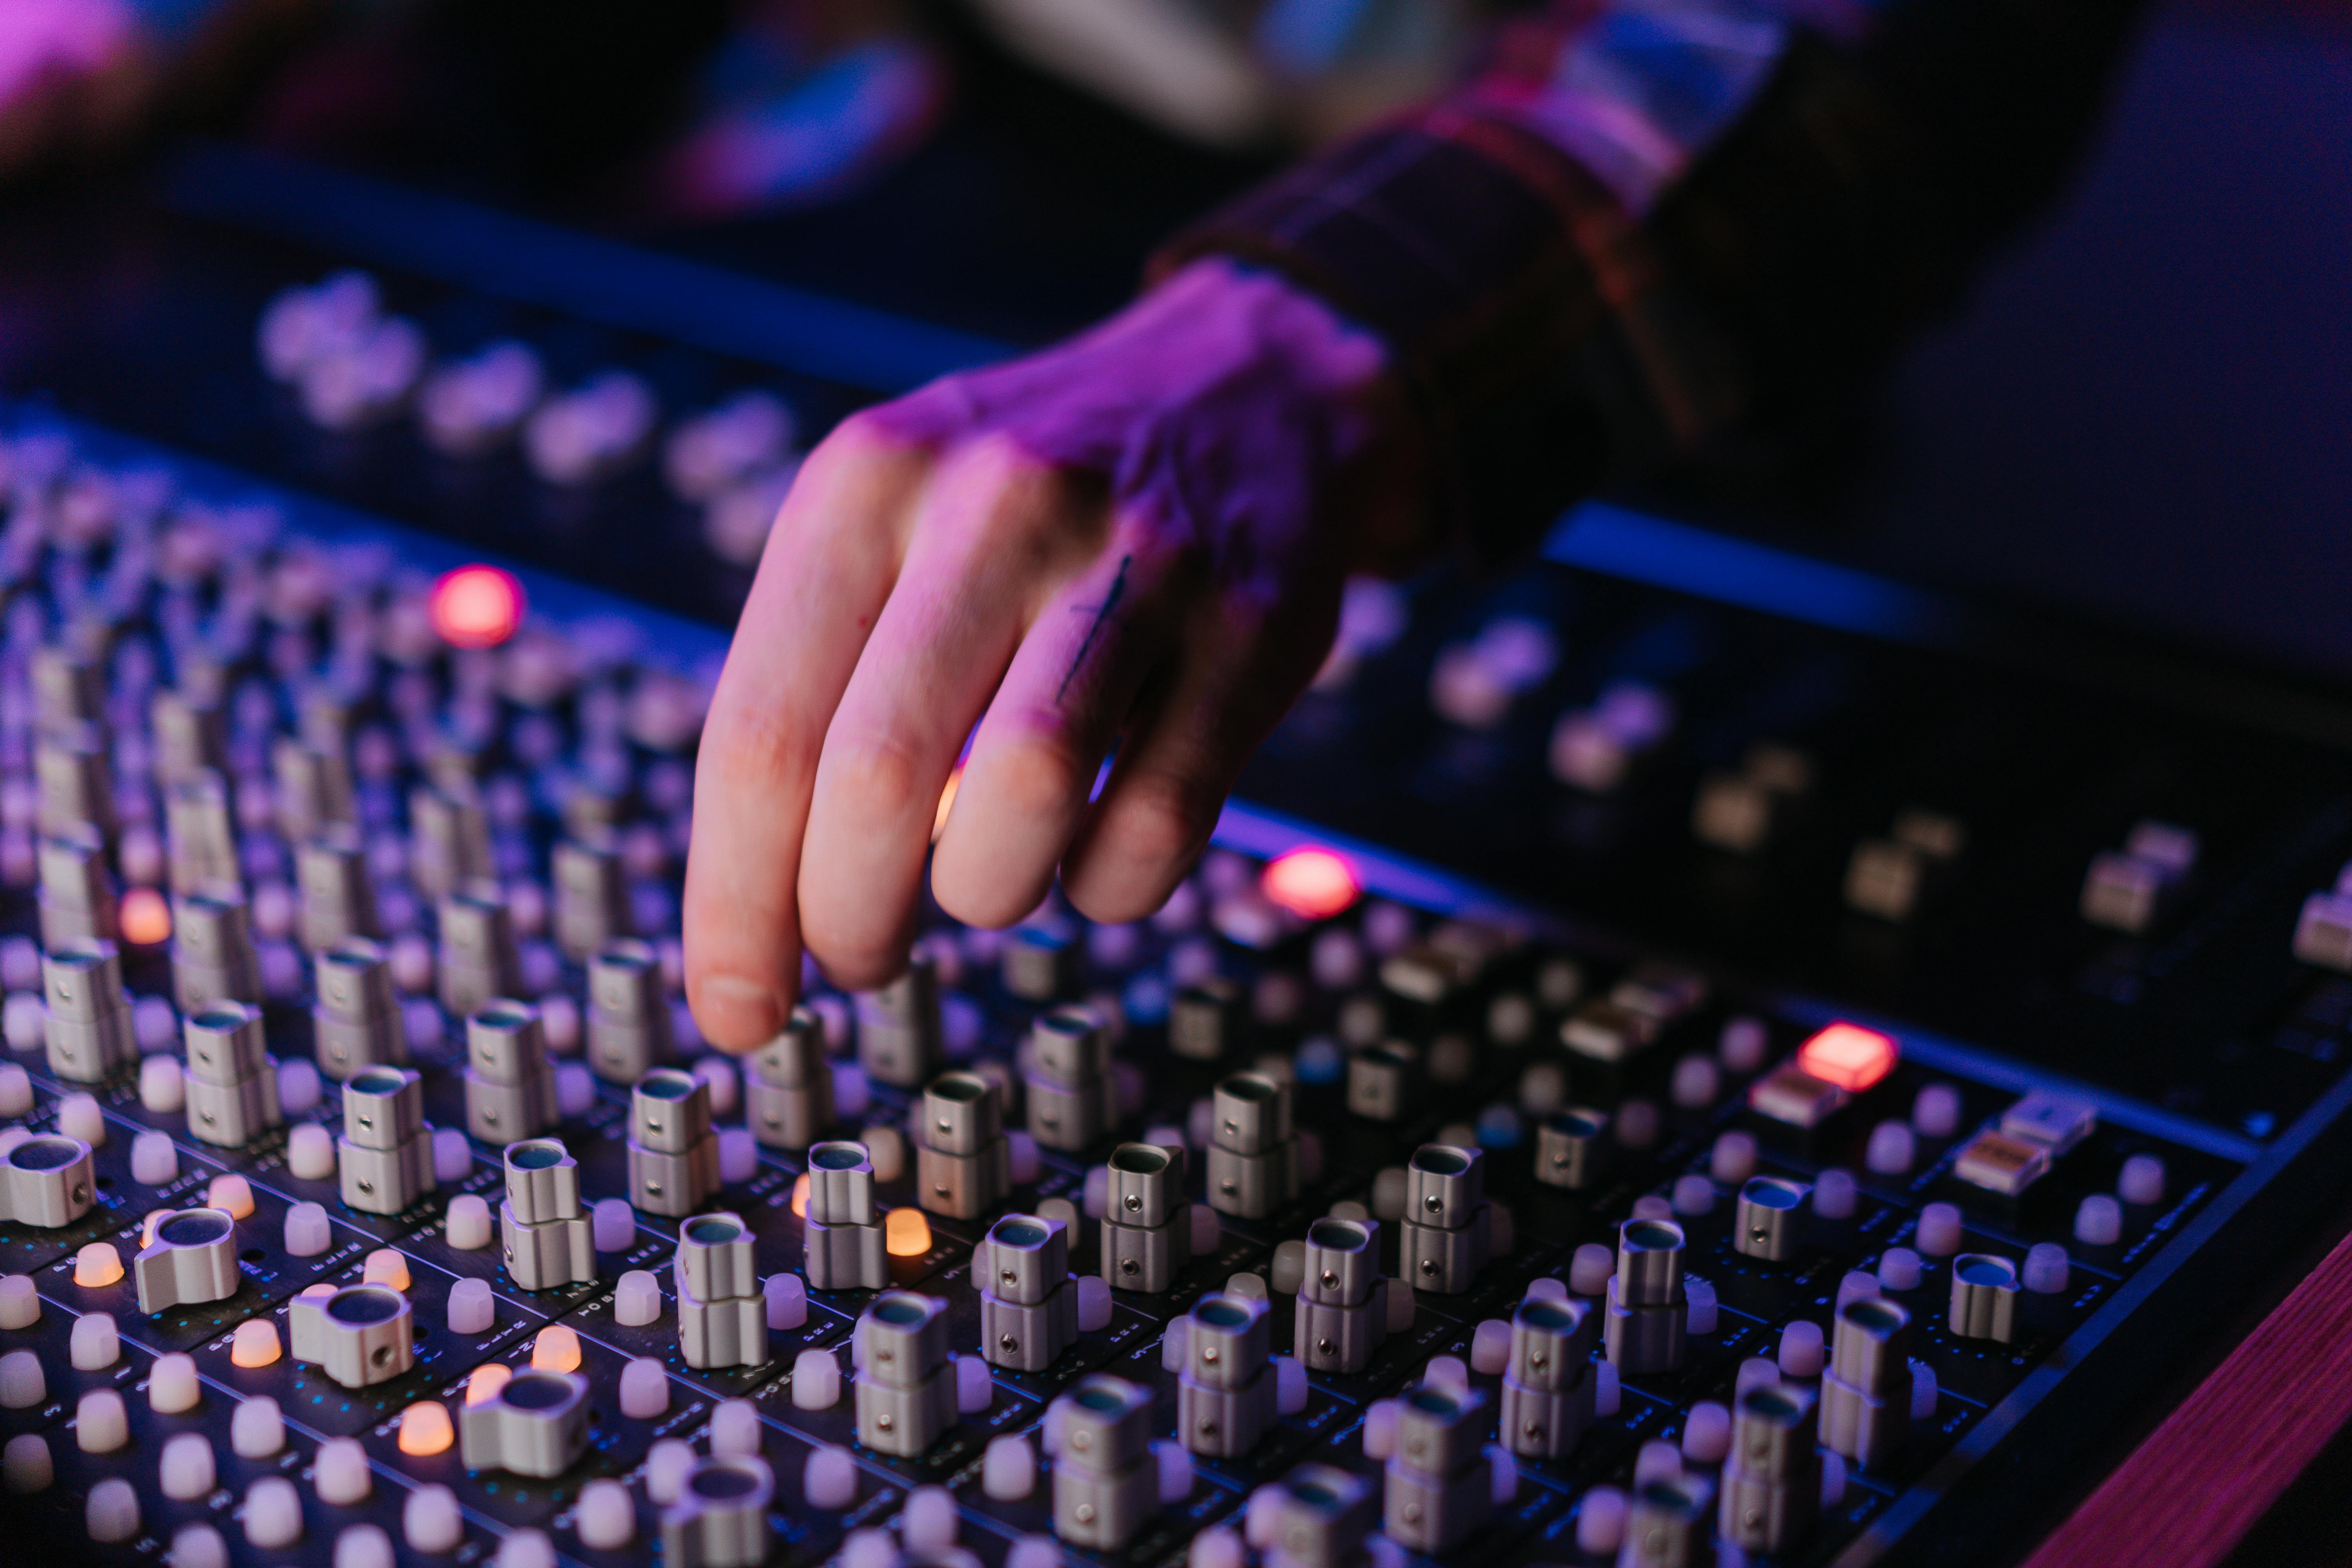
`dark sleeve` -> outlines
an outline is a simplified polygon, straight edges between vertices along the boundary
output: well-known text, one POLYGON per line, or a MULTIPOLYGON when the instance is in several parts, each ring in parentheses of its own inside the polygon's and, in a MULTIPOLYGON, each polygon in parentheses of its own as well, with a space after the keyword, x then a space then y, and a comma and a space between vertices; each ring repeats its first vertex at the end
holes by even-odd
POLYGON ((2048 193, 2094 114, 2138 0, 1900 0, 1876 13, 1790 1, 1776 10, 1727 0, 1578 0, 1500 37, 1486 65, 1457 94, 1322 153, 1181 236, 1154 260, 1156 276, 1204 254, 1224 254, 1278 270, 1382 334, 1396 354, 1430 440, 1444 520, 1471 555, 1491 562, 1516 555, 1603 472, 1692 456, 1732 440, 1800 428, 1876 369, 1906 327, 1951 300, 1975 259, 2048 193))

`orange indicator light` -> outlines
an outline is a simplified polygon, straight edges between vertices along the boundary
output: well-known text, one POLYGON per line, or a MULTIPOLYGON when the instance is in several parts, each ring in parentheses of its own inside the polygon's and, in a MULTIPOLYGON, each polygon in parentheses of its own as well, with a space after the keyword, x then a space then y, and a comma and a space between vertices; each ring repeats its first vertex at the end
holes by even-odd
POLYGON ((886 1250, 893 1257, 919 1257, 930 1250, 932 1244, 931 1232, 922 1210, 911 1207, 899 1207, 888 1211, 886 1220, 886 1250))
POLYGON ((172 919, 168 902, 156 889, 141 887, 129 889, 121 899, 119 910, 119 928, 124 942, 136 946, 153 946, 168 942, 172 933, 172 919))
POLYGON ((428 1457, 445 1453, 454 1442, 454 1425, 446 1406, 435 1401, 424 1401, 407 1406, 402 1414, 396 1447, 404 1456, 428 1457))

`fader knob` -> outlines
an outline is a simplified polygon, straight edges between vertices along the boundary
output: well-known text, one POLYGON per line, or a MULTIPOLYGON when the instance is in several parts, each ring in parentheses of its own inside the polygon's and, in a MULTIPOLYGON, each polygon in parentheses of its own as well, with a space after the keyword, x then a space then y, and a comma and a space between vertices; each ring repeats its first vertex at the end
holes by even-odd
POLYGON ((1988 1254, 1961 1254, 1953 1259, 1948 1324, 1952 1332, 1965 1338, 2010 1342, 2014 1337, 2016 1302, 2021 1289, 2018 1269, 2008 1258, 1988 1254))
POLYGON ((1065 1542, 1115 1552, 1132 1540, 1159 1510, 1158 1476, 1150 1442, 1153 1399, 1150 1391, 1114 1376, 1096 1373, 1057 1400, 1063 1444, 1053 1468, 1054 1531, 1065 1542))

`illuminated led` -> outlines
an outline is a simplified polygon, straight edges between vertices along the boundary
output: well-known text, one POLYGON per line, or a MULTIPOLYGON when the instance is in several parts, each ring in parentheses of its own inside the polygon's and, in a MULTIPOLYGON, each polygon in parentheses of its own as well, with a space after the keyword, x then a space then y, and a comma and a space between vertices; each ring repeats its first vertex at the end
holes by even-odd
POLYGON ((478 1367, 469 1376, 466 1384, 465 1402, 469 1405, 484 1404, 496 1396, 514 1374, 512 1369, 504 1363, 491 1363, 478 1367))
POLYGON ((407 1406, 402 1414, 397 1440, 398 1449, 404 1456, 430 1457, 448 1451, 454 1441, 454 1424, 446 1407, 436 1401, 423 1401, 407 1406))
POLYGON ((1879 1082, 1892 1071, 1899 1052, 1892 1038, 1848 1023, 1835 1023, 1824 1028, 1801 1047, 1796 1062, 1808 1075, 1851 1093, 1861 1093, 1879 1082))
POLYGON ((76 1255, 73 1278, 75 1285, 88 1289, 102 1288, 114 1285, 121 1280, 125 1272, 118 1252, 112 1243, 93 1242, 83 1247, 76 1255))
POLYGON ((931 1232, 924 1214, 917 1207, 902 1207, 889 1210, 886 1221, 886 1249, 893 1257, 919 1257, 929 1252, 932 1245, 931 1232))
POLYGON ((167 942, 172 934, 172 920, 169 906, 162 893, 152 888, 132 888, 123 895, 119 907, 119 931, 124 942, 135 946, 154 946, 167 942))
POLYGON ((805 1173, 795 1177, 791 1194, 791 1208, 794 1217, 805 1219, 806 1215, 810 1179, 805 1173))
POLYGON ((231 1349, 232 1364, 240 1368, 258 1368, 274 1364, 281 1355, 280 1340, 274 1322, 265 1319, 250 1319, 240 1323, 234 1333, 231 1349))
POLYGON ((937 841, 943 830, 961 784, 963 768, 960 765, 953 769, 944 786, 936 809, 931 837, 933 842, 937 841))
POLYGON ((1290 851, 1266 865, 1260 886, 1265 897, 1277 906, 1306 920, 1320 920, 1335 916, 1350 907, 1361 894, 1360 883, 1348 860, 1326 849, 1307 847, 1290 851))
POLYGON ((384 1286, 405 1293, 411 1287, 411 1278, 407 1260, 404 1255, 393 1248, 379 1248, 368 1254, 364 1261, 362 1278, 363 1283, 384 1286))
POLYGON ((531 1365, 535 1370, 565 1373, 577 1371, 582 1362, 581 1345, 576 1331, 563 1324, 551 1324, 540 1331, 533 1342, 531 1353, 531 1365))
POLYGON ((239 1220, 251 1217, 256 1206, 250 1184, 244 1175, 228 1173, 214 1178, 207 1187, 206 1206, 220 1209, 239 1220))
POLYGON ((431 593, 430 612, 434 628, 445 642, 460 648, 488 648, 499 646, 512 637, 522 620, 525 605, 522 586, 511 574, 495 567, 477 564, 457 568, 440 577, 431 593))

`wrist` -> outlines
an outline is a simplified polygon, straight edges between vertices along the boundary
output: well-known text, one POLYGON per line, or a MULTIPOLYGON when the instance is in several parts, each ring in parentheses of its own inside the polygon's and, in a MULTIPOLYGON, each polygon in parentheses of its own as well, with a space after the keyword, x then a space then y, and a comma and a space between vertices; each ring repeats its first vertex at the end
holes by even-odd
POLYGON ((1350 572, 1398 573, 1421 564, 1445 542, 1432 496, 1427 430, 1394 351, 1382 334, 1279 269, 1209 253, 1166 270, 1128 312, 1146 332, 1161 322, 1181 321, 1187 344, 1208 341, 1213 359, 1218 344, 1236 336, 1247 340, 1245 353, 1269 357, 1300 396, 1322 410, 1328 440, 1328 498, 1336 522, 1344 528, 1346 562, 1350 572))

